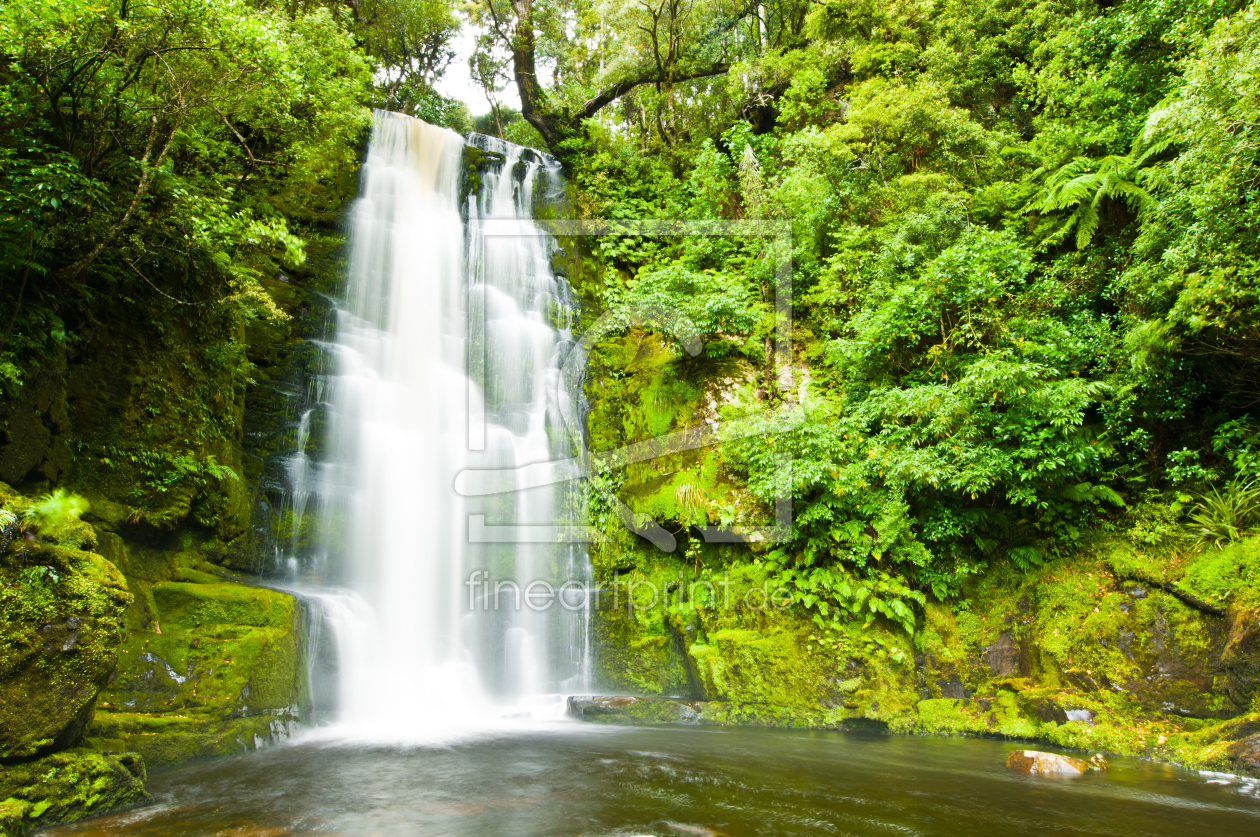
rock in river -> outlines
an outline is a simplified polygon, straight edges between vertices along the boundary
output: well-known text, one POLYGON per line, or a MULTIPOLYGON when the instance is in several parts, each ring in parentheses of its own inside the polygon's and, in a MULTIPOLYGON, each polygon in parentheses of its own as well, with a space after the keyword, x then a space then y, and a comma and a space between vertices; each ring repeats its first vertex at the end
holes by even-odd
POLYGON ((1086 761, 1071 757, 1050 753, 1025 750, 1015 750, 1008 755, 1006 767, 1035 775, 1051 775, 1072 776, 1081 775, 1090 770, 1104 770, 1108 768, 1105 758, 1099 754, 1086 761))

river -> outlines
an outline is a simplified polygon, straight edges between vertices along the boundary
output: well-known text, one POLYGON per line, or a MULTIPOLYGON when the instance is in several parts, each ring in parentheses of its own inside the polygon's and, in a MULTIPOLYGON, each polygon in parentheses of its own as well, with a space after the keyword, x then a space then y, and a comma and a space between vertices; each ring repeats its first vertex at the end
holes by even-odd
POLYGON ((154 837, 325 837, 534 836, 583 835, 587 837, 799 835, 932 835, 941 837, 1063 834, 1080 835, 1253 837, 1260 832, 1260 805, 1254 785, 1204 776, 1175 767, 1115 758, 1108 771, 1075 778, 1036 778, 1006 769, 1005 754, 1019 745, 998 741, 782 730, 678 727, 614 727, 574 723, 529 726, 438 748, 398 748, 311 741, 209 762, 195 762, 150 773, 150 787, 159 803, 48 832, 55 835, 154 837))

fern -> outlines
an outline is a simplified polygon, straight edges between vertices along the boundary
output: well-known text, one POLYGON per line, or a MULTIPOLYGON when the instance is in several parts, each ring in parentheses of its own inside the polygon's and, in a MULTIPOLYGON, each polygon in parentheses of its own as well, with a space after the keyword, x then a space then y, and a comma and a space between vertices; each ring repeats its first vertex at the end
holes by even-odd
POLYGON ((1160 140, 1148 146, 1139 141, 1129 155, 1109 155, 1096 161, 1088 158, 1077 158, 1050 172, 1045 166, 1033 173, 1032 180, 1046 179, 1041 189, 1022 209, 1023 213, 1044 216, 1071 210, 1047 237, 1047 242, 1054 243, 1063 239, 1075 228, 1075 245, 1081 251, 1092 241, 1101 223, 1100 208, 1107 199, 1121 200, 1135 211, 1141 211, 1154 200, 1144 186, 1151 178, 1150 163, 1169 146, 1168 140, 1160 140))
POLYGON ((1247 530, 1260 522, 1260 485, 1235 479, 1226 485, 1224 489, 1213 488, 1208 492, 1200 495, 1190 514, 1192 534, 1196 535, 1200 544, 1220 548, 1238 539, 1247 530))
POLYGON ((64 489, 60 488, 40 498, 24 512, 23 518, 26 525, 34 524, 40 527, 54 528, 79 519, 82 514, 88 512, 89 504, 85 498, 68 492, 64 489))

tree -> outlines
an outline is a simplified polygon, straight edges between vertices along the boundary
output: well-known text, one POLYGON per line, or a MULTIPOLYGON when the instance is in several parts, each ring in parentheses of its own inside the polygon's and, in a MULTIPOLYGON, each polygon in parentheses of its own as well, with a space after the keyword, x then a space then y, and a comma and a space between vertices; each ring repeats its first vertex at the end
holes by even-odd
POLYGON ((336 15, 321 6, 293 14, 241 0, 181 0, 138 5, 130 0, 86 1, 11 0, 0 9, 0 69, 6 84, 0 103, 0 252, 5 273, 19 273, 19 282, 5 282, 2 293, 12 312, 0 349, 38 352, 48 339, 66 339, 59 318, 105 287, 135 283, 174 302, 196 300, 237 309, 249 316, 280 316, 257 280, 257 267, 274 257, 292 264, 304 259, 303 245, 290 223, 334 209, 343 198, 327 185, 355 160, 355 146, 369 116, 362 104, 370 70, 336 15))
POLYGON ((355 33, 364 50, 376 63, 374 82, 377 100, 383 109, 412 113, 421 98, 433 95, 433 85, 455 57, 450 42, 461 27, 451 0, 361 0, 355 7, 355 33))
POLYGON ((1033 180, 1046 177, 1039 191, 1024 207, 1023 212, 1052 217, 1054 226, 1045 239, 1052 244, 1061 241, 1074 227, 1076 231, 1075 243, 1078 250, 1084 249, 1094 237, 1099 227, 1106 201, 1119 199, 1135 212, 1152 203, 1152 196, 1143 186, 1150 179, 1152 162, 1169 146, 1168 139, 1151 143, 1139 142, 1129 155, 1110 155, 1097 160, 1078 158, 1063 165, 1045 177, 1047 169, 1038 169, 1033 175, 1033 180), (1064 210, 1072 210, 1064 215, 1058 214, 1064 210))
MULTIPOLYGON (((540 8, 531 0, 475 0, 471 14, 511 56, 513 76, 520 96, 522 116, 536 129, 553 152, 566 158, 565 140, 582 134, 582 124, 613 102, 647 84, 663 95, 663 110, 672 110, 674 85, 724 75, 730 68, 736 52, 731 37, 738 24, 756 17, 757 3, 747 3, 730 12, 720 3, 704 5, 686 0, 633 0, 601 10, 601 20, 612 17, 614 26, 596 22, 589 27, 603 44, 577 66, 566 66, 565 71, 580 81, 564 90, 547 90, 538 78, 538 58, 540 47, 553 56, 559 39, 581 40, 590 33, 582 29, 585 8, 540 8), (622 58, 605 64, 605 52, 622 58), (569 33, 575 22, 580 31, 569 33)), ((668 139, 669 130, 657 119, 662 138, 668 139)))

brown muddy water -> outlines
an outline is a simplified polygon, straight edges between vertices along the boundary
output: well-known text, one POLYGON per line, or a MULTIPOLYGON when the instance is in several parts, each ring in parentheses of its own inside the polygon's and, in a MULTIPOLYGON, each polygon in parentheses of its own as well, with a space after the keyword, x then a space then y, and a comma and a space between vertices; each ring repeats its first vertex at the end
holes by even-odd
POLYGON ((1260 801, 1255 784, 1133 760, 1113 758, 1110 771, 1073 778, 1035 778, 1005 769, 1006 754, 1021 745, 995 741, 774 730, 694 728, 616 728, 569 724, 436 747, 395 748, 337 743, 304 743, 150 772, 150 786, 157 804, 45 832, 52 835, 155 837, 407 837, 465 835, 632 837, 639 835, 710 837, 714 835, 905 835, 1083 835, 1260 836, 1260 801))

